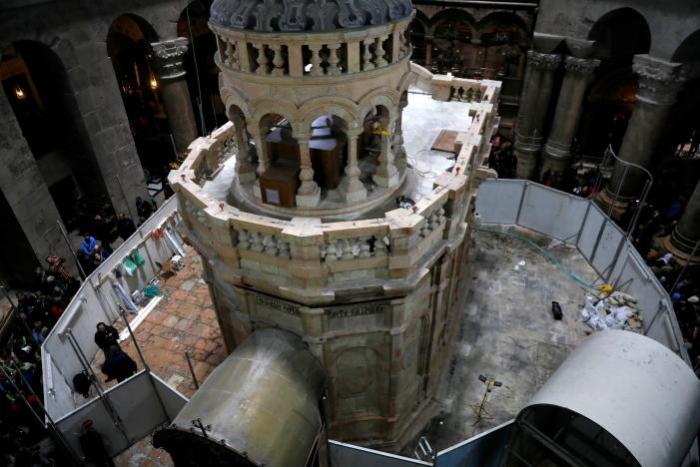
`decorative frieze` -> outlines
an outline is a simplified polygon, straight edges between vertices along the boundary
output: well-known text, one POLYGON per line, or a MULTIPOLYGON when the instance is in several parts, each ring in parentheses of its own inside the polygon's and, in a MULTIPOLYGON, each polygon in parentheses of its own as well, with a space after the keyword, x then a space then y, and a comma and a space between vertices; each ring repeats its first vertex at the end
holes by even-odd
POLYGON ((185 56, 188 49, 188 40, 185 38, 179 38, 171 40, 151 44, 153 62, 156 66, 158 74, 161 80, 171 80, 184 77, 186 73, 184 66, 185 56))
POLYGON ((548 54, 530 50, 527 54, 527 66, 535 69, 552 70, 556 70, 562 64, 562 56, 558 54, 548 54))
POLYGON ((564 67, 567 72, 570 73, 582 75, 584 76, 589 75, 600 65, 600 60, 594 59, 585 59, 567 56, 564 62, 564 67))
POLYGON ((670 105, 674 103, 679 92, 684 82, 684 76, 681 64, 668 62, 652 58, 647 55, 635 56, 633 67, 633 71, 639 75, 639 90, 637 94, 638 99, 651 104, 662 105, 670 105))

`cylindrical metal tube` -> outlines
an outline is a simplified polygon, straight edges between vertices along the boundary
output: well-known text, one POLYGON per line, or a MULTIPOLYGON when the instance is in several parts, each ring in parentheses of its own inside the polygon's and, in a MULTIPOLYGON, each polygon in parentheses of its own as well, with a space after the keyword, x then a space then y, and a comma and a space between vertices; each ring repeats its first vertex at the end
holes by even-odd
POLYGON ((176 465, 230 465, 280 467, 305 465, 319 438, 322 426, 318 403, 321 398, 324 378, 321 366, 299 337, 285 331, 274 329, 264 329, 253 334, 211 374, 169 427, 156 433, 153 441, 155 446, 167 449, 176 465))

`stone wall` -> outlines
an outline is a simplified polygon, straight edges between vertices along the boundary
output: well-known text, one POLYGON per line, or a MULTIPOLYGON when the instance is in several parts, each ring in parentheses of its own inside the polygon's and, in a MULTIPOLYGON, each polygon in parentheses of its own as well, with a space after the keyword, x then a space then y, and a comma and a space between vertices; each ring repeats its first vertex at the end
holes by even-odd
MULTIPOLYGON (((135 0, 105 1, 67 0, 59 2, 16 2, 0 5, 0 47, 4 50, 17 41, 36 41, 48 46, 60 59, 67 72, 68 80, 76 104, 79 123, 77 130, 82 146, 100 172, 109 196, 116 211, 136 213, 134 203, 136 196, 144 196, 146 192, 143 172, 131 133, 112 64, 107 54, 106 39, 111 24, 120 15, 128 13, 140 16, 152 25, 162 40, 177 37, 176 24, 180 14, 182 3, 172 0, 154 0, 146 3, 135 0)), ((0 128, 0 159, 7 170, 0 171, 0 185, 37 256, 42 261, 48 251, 54 250, 64 256, 69 256, 54 226, 59 215, 35 160, 24 139, 4 93, 0 98, 0 108, 4 121, 0 128)))

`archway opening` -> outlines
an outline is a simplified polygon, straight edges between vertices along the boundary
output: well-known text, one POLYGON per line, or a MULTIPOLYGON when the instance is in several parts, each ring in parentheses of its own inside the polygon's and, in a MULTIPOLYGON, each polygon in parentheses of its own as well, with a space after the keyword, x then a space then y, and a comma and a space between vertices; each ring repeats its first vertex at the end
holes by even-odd
POLYGON ((618 154, 630 118, 634 109, 638 87, 638 80, 630 66, 621 66, 609 69, 607 73, 597 78, 587 96, 585 103, 585 107, 577 137, 575 151, 585 159, 600 160, 609 144, 614 151, 618 154))
POLYGON ((634 55, 649 53, 651 41, 651 33, 646 19, 638 12, 631 8, 619 8, 604 15, 594 24, 587 38, 596 42, 595 54, 597 58, 617 61, 630 62, 634 55))
POLYGON ((266 168, 260 177, 261 198, 264 203, 284 207, 294 207, 296 203, 296 194, 299 187, 300 155, 300 150, 298 142, 294 137, 291 122, 283 116, 278 114, 267 114, 258 122, 263 145, 260 149, 266 168))
POLYGON ((63 222, 69 231, 88 229, 92 218, 98 213, 109 216, 113 214, 105 183, 94 156, 66 70, 60 58, 47 45, 34 41, 17 41, 2 53, 0 64, 0 75, 4 91, 13 110, 26 141, 35 158, 42 177, 49 190, 63 222))
POLYGON ((344 175, 344 169, 347 164, 348 158, 347 135, 348 123, 343 119, 334 115, 323 115, 313 120, 309 130, 311 135, 309 143, 312 164, 314 171, 314 180, 322 191, 322 196, 327 196, 329 192, 339 188, 344 175))
POLYGON ((370 192, 374 190, 376 185, 374 178, 378 173, 383 154, 391 150, 390 113, 388 108, 382 105, 379 105, 372 108, 365 116, 363 120, 363 132, 360 139, 361 143, 361 148, 359 156, 359 162, 361 173, 360 178, 370 192))
POLYGON ((471 42, 474 35, 471 18, 466 12, 459 10, 444 10, 433 19, 432 71, 443 74, 450 72, 460 76, 467 76, 474 63, 474 48, 471 42))
POLYGON ((158 37, 151 25, 143 19, 135 15, 126 14, 119 17, 112 23, 107 36, 107 50, 112 62, 136 147, 149 186, 159 185, 170 169, 169 164, 177 160, 170 134, 170 129, 159 92, 160 85, 150 59, 150 44, 158 41, 158 37))
POLYGON ((215 55, 217 51, 216 37, 208 27, 208 23, 210 14, 211 0, 195 0, 187 5, 180 15, 177 25, 178 36, 188 39, 189 45, 185 66, 188 85, 198 127, 203 134, 208 134, 226 121, 226 109, 220 97, 218 79, 220 71, 215 62, 215 55))

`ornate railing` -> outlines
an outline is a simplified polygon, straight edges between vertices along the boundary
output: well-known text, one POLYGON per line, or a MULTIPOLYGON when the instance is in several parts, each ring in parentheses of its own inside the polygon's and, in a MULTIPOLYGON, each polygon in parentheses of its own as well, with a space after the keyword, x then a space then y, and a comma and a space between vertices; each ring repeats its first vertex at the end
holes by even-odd
MULTIPOLYGON (((231 271, 230 280, 243 282, 262 277, 279 287, 322 289, 332 286, 336 288, 350 282, 397 281, 408 280, 411 272, 445 248, 455 244, 467 233, 470 220, 473 190, 486 173, 482 165, 489 151, 500 84, 494 81, 452 80, 436 76, 436 90, 446 82, 465 86, 464 82, 481 90, 482 101, 471 104, 472 125, 459 134, 456 144, 458 152, 454 170, 442 174, 435 180, 433 193, 421 200, 411 209, 396 209, 379 218, 353 221, 324 223, 307 219, 285 220, 246 212, 211 196, 203 188, 208 179, 223 163, 222 157, 231 154, 220 151, 234 131, 233 125, 228 123, 208 137, 199 138, 190 147, 190 154, 179 169, 171 173, 170 181, 180 200, 182 216, 187 226, 191 242, 198 250, 217 254, 231 271)), ((449 100, 443 93, 437 96, 449 100)))

